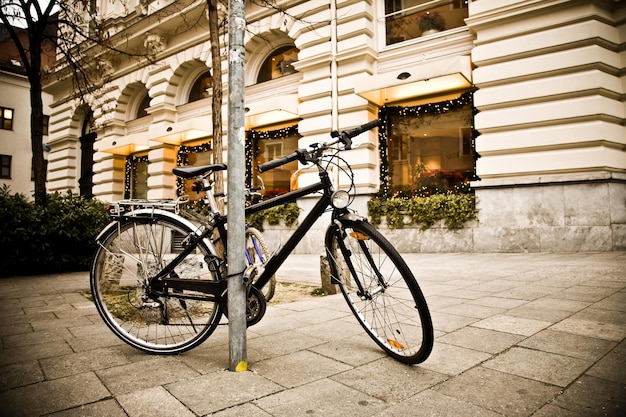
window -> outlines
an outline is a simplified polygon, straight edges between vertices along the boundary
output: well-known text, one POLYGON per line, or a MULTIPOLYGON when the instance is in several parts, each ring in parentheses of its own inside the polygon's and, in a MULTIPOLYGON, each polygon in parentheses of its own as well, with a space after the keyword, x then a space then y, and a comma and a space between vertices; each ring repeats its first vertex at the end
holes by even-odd
POLYGON ((13 130, 13 128, 14 110, 9 108, 1 107, 0 108, 0 129, 9 130, 13 130))
POLYGON ((390 45, 407 40, 430 35, 438 32, 466 25, 464 19, 468 17, 467 0, 385 0, 385 9, 386 44, 390 45))
MULTIPOLYGON (((267 131, 249 131, 246 144, 247 177, 251 178, 251 173, 257 173, 257 167, 261 164, 291 153, 298 147, 298 141, 300 137, 296 125, 282 129, 267 131)), ((298 162, 294 161, 258 175, 265 185, 265 193, 277 194, 281 194, 291 190, 291 178, 298 168, 298 162)), ((261 185, 257 177, 248 180, 248 185, 256 187, 261 185)))
MULTIPOLYGON (((213 156, 212 147, 210 142, 201 143, 197 142, 197 145, 181 145, 178 150, 177 162, 177 166, 195 166, 208 165, 214 163, 213 156)), ((203 197, 203 193, 196 193, 192 190, 192 186, 196 179, 184 180, 178 176, 177 181, 177 195, 188 195, 191 201, 195 201, 200 199, 203 197)))
POLYGON ((210 91, 212 87, 212 76, 210 71, 206 71, 206 72, 196 79, 190 91, 188 103, 194 102, 202 99, 207 98, 211 95, 210 91))
POLYGON ((386 138, 387 156, 388 184, 391 195, 406 197, 419 196, 427 196, 432 194, 465 192, 468 188, 468 181, 474 177, 475 154, 472 135, 473 111, 470 96, 464 95, 461 99, 450 101, 448 106, 446 102, 413 108, 391 107, 380 111, 387 111, 388 128, 386 138), (432 111, 422 111, 427 107, 432 111), (416 112, 420 107, 422 112, 416 112))
POLYGON ((150 106, 151 97, 150 97, 147 92, 142 99, 137 109, 136 119, 141 118, 149 115, 146 109, 150 106))
POLYGON ((46 115, 44 115, 43 118, 43 135, 48 135, 49 133, 49 122, 50 116, 46 115))
POLYGON ((0 178, 7 179, 11 179, 11 164, 12 156, 10 155, 0 155, 0 178))
POLYGON ((257 83, 261 83, 267 81, 279 78, 286 75, 292 74, 297 72, 293 65, 298 59, 298 50, 296 47, 288 45, 289 46, 284 46, 272 52, 262 65, 257 78, 257 83))
POLYGON ((125 194, 124 198, 143 199, 147 199, 148 183, 148 165, 149 163, 147 155, 129 155, 126 159, 125 190, 125 194))
POLYGON ((89 109, 83 122, 81 130, 82 134, 79 139, 80 143, 80 176, 78 181, 79 183, 79 194, 88 198, 93 198, 93 181, 94 149, 94 145, 97 135, 94 131, 94 123, 93 112, 89 109))

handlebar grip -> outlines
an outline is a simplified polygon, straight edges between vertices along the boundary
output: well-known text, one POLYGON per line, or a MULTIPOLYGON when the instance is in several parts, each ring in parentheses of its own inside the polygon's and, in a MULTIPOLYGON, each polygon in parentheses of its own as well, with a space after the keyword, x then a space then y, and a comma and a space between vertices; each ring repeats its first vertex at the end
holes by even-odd
POLYGON ((378 118, 372 121, 350 130, 343 131, 340 136, 342 141, 346 147, 346 149, 350 149, 352 143, 351 139, 356 136, 373 128, 379 126, 380 122, 378 118))
POLYGON ((348 135, 348 137, 352 138, 359 135, 360 134, 373 128, 379 126, 379 119, 376 119, 372 121, 353 129, 347 131, 341 132, 344 134, 348 135))
POLYGON ((290 154, 280 157, 259 165, 257 169, 259 173, 262 173, 299 159, 305 150, 301 149, 297 149, 290 154))

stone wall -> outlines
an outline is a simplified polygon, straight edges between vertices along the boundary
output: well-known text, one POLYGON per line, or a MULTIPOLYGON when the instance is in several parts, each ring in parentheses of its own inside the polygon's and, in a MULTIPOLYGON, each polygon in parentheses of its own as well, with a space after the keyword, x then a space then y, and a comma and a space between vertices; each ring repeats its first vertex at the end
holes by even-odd
MULTIPOLYGON (((384 222, 376 228, 402 253, 518 252, 574 252, 626 250, 626 182, 614 179, 589 182, 517 186, 505 188, 485 188, 476 190, 478 201, 478 220, 468 223, 463 229, 449 230, 441 221, 425 231, 413 226, 400 229, 389 229, 384 222)), ((328 217, 318 221, 297 247, 295 253, 323 254, 324 229, 328 226, 328 217)), ((287 240, 293 229, 280 225, 266 225, 264 235, 272 251, 287 240)), ((304 208, 302 218, 310 201, 299 201, 299 205, 304 208)), ((359 212, 363 214, 367 211, 359 206, 359 212)))

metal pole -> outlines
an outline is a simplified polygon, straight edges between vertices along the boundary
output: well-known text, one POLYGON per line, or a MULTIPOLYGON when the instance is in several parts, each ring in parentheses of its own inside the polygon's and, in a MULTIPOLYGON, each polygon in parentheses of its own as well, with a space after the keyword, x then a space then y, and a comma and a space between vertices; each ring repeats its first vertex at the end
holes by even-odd
POLYGON ((228 197, 227 207, 228 211, 228 300, 230 371, 243 372, 247 370, 246 333, 246 288, 243 282, 243 273, 246 266, 244 253, 245 235, 244 159, 245 124, 244 107, 245 92, 244 87, 244 65, 245 51, 244 47, 245 19, 245 0, 229 0, 229 46, 228 57, 229 61, 228 122, 228 149, 227 153, 228 173, 227 189, 228 197))

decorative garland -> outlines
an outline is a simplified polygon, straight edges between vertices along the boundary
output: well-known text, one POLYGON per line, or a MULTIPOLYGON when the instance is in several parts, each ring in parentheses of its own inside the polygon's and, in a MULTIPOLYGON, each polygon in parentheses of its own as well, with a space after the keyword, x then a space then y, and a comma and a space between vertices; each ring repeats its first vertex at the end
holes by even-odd
MULTIPOLYGON (((192 146, 180 145, 178 150, 177 157, 177 161, 176 165, 179 167, 186 166, 188 163, 188 155, 192 153, 209 152, 212 148, 211 143, 203 143, 197 146, 192 146)), ((183 178, 177 177, 177 188, 176 193, 179 197, 184 194, 184 183, 183 178)))
MULTIPOLYGON (((454 99, 435 103, 429 103, 421 105, 409 107, 393 106, 382 106, 379 110, 378 116, 381 123, 379 127, 379 146, 380 168, 379 174, 380 184, 380 196, 384 199, 390 198, 392 194, 391 192, 388 153, 388 137, 391 126, 391 116, 410 117, 414 117, 429 114, 442 114, 450 111, 457 110, 467 105, 472 105, 473 113, 473 117, 477 112, 473 105, 473 91, 469 91, 454 99)), ((472 117, 471 125, 472 137, 472 148, 475 149, 475 139, 479 134, 474 127, 474 118, 472 117)), ((475 160, 481 155, 475 154, 475 160)), ((474 175, 473 180, 479 179, 474 175)), ((474 162, 474 173, 475 171, 475 161, 474 162)))
POLYGON ((132 180, 136 175, 137 163, 144 162, 149 162, 148 156, 141 156, 127 155, 125 164, 124 199, 130 199, 131 197, 132 180))
POLYGON ((298 125, 293 125, 288 127, 280 129, 268 131, 262 131, 250 130, 246 132, 245 153, 245 184, 249 189, 252 185, 252 173, 253 159, 257 149, 255 149, 259 140, 280 139, 299 134, 298 129, 298 125))

